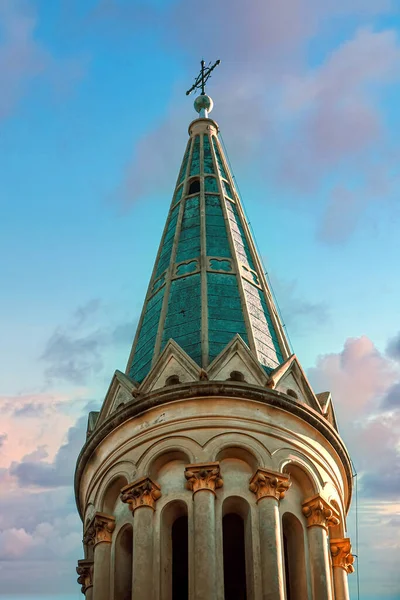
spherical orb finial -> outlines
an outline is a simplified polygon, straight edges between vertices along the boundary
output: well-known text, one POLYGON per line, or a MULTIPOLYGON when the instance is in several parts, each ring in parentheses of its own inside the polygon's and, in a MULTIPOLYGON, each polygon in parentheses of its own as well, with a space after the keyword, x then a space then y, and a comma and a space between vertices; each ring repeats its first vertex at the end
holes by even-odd
POLYGON ((208 95, 202 94, 195 99, 194 103, 194 107, 196 111, 196 112, 201 113, 202 111, 206 111, 207 113, 211 112, 211 111, 213 107, 213 101, 208 95))

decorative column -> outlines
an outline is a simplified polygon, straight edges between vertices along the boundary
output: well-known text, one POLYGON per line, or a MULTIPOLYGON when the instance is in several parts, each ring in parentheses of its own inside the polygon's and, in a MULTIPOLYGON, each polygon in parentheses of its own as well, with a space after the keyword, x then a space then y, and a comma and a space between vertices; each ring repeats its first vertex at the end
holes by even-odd
POLYGON ((283 557, 281 537, 279 510, 279 502, 285 495, 291 484, 287 475, 259 468, 251 479, 249 487, 252 492, 256 494, 257 503, 259 508, 262 577, 263 591, 263 600, 285 600, 283 565, 283 557))
POLYGON ((79 576, 77 581, 81 586, 81 591, 85 596, 86 600, 92 600, 93 596, 93 561, 84 559, 78 561, 78 565, 76 571, 79 576))
POLYGON ((115 518, 103 513, 97 512, 89 524, 84 536, 84 543, 90 546, 94 546, 93 592, 94 600, 109 600, 110 594, 110 563, 112 534, 115 528, 115 518))
POLYGON ((187 488, 193 491, 194 514, 194 560, 195 564, 194 575, 194 600, 209 600, 215 597, 216 581, 216 542, 215 519, 215 490, 223 485, 218 462, 186 465, 185 476, 187 480, 187 488))
POLYGON ((349 538, 342 538, 338 539, 330 539, 330 547, 332 559, 335 600, 349 600, 349 595, 347 575, 353 573, 354 569, 353 565, 354 561, 354 557, 351 553, 351 544, 349 538))
POLYGON ((153 513, 155 510, 155 503, 161 496, 160 486, 147 477, 143 477, 122 488, 121 493, 121 500, 128 504, 130 512, 134 513, 133 526, 133 569, 132 592, 133 598, 152 600, 154 587, 153 574, 153 513))
POLYGON ((330 566, 328 551, 328 527, 339 524, 339 515, 336 509, 332 506, 324 499, 319 495, 317 495, 304 501, 302 510, 307 520, 309 548, 310 556, 313 596, 314 600, 333 600, 332 592, 330 566))

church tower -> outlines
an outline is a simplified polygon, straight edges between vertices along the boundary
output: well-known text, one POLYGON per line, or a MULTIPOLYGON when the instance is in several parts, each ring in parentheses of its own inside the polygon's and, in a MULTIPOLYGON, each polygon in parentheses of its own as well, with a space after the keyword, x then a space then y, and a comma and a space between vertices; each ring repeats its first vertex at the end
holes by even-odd
POLYGON ((349 600, 347 574, 353 572, 353 558, 345 524, 352 493, 352 472, 348 453, 339 435, 329 391, 315 394, 288 343, 219 138, 218 124, 208 116, 213 102, 204 92, 206 70, 202 64, 202 94, 194 101, 198 116, 189 126, 189 136, 126 370, 115 372, 100 412, 89 414, 87 440, 78 458, 75 481, 76 502, 83 522, 84 559, 78 561, 78 581, 87 600, 349 600))

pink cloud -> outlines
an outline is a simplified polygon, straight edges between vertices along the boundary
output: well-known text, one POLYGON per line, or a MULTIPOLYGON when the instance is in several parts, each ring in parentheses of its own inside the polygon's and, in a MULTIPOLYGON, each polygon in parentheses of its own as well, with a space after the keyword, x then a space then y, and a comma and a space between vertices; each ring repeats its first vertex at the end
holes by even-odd
POLYGON ((365 418, 372 414, 377 409, 384 394, 399 377, 399 373, 391 361, 380 353, 368 337, 363 336, 359 338, 349 338, 345 343, 343 349, 340 353, 328 354, 318 357, 315 367, 309 370, 310 377, 317 391, 328 390, 332 392, 339 421, 342 426, 346 423, 365 418))
POLYGON ((34 541, 31 535, 30 535, 23 529, 13 528, 0 532, 0 559, 6 560, 18 558, 28 552, 34 545, 34 541))
POLYGON ((76 417, 70 413, 71 396, 58 393, 44 393, 38 394, 0 397, 1 433, 7 436, 0 450, 0 467, 8 468, 12 462, 20 461, 27 456, 31 456, 33 460, 37 460, 40 454, 47 453, 51 460, 54 457, 68 430, 74 422, 76 417))
POLYGON ((382 588, 389 595, 395 595, 400 590, 398 573, 399 551, 398 531, 394 531, 393 523, 399 519, 400 513, 399 495, 400 491, 400 402, 387 407, 386 397, 400 384, 400 369, 392 359, 380 352, 369 338, 365 336, 355 339, 348 339, 340 352, 319 356, 315 367, 307 372, 316 391, 330 390, 338 419, 340 433, 348 448, 358 474, 358 512, 360 543, 359 548, 355 547, 354 523, 355 500, 348 521, 349 534, 352 539, 354 551, 359 553, 360 561, 358 565, 363 597, 373 596, 382 597, 382 588), (373 557, 369 551, 374 546, 373 557))

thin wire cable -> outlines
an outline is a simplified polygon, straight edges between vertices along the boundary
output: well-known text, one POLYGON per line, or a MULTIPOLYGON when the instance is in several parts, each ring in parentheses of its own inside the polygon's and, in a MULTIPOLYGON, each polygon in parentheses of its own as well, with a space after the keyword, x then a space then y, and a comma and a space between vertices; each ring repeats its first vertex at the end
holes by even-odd
POLYGON ((354 472, 353 472, 352 476, 355 481, 354 490, 355 488, 355 544, 356 552, 354 555, 357 559, 356 579, 357 581, 357 599, 360 600, 360 573, 359 544, 359 524, 358 501, 358 475, 355 468, 353 461, 351 461, 351 464, 354 472))
POLYGON ((266 279, 279 315, 280 320, 290 347, 291 352, 294 353, 292 343, 283 317, 281 309, 268 272, 265 266, 254 232, 252 225, 249 219, 244 206, 240 189, 235 176, 233 170, 226 148, 221 132, 218 133, 230 171, 239 197, 246 220, 252 234, 253 239, 266 279))

